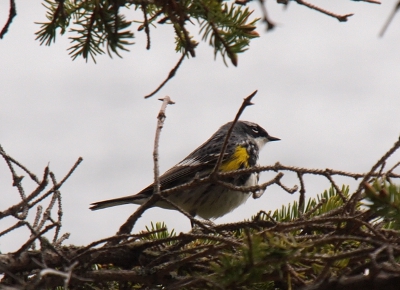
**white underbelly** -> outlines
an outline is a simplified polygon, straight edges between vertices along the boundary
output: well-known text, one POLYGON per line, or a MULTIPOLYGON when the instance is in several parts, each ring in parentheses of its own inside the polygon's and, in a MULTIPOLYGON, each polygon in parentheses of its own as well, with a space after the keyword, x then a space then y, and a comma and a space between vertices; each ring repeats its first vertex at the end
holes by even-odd
MULTIPOLYGON (((189 213, 194 213, 198 216, 204 219, 213 219, 221 217, 235 209, 239 206, 246 202, 252 193, 250 192, 233 191, 222 186, 213 184, 214 185, 207 184, 198 187, 192 190, 172 195, 168 198, 189 213)), ((244 186, 255 186, 258 182, 257 174, 252 174, 244 186)))

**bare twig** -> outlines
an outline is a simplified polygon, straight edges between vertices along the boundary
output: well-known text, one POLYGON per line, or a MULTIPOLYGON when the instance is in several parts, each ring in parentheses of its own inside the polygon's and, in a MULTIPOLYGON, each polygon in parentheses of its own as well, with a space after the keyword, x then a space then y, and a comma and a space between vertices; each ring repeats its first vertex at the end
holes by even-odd
POLYGON ((14 230, 15 229, 25 225, 25 222, 23 221, 18 221, 17 223, 12 226, 1 232, 0 233, 0 237, 14 230))
MULTIPOLYGON (((124 239, 125 235, 129 234, 132 230, 136 222, 148 208, 152 207, 154 204, 162 198, 159 194, 153 194, 146 202, 139 206, 136 210, 126 221, 119 229, 119 230, 116 234, 117 236, 121 236, 121 240, 124 239)), ((120 241, 113 240, 106 244, 106 246, 114 245, 118 243, 120 241)))
MULTIPOLYGON (((250 173, 272 171, 287 171, 296 173, 315 175, 321 175, 326 176, 324 175, 328 174, 332 176, 336 175, 354 178, 356 180, 365 177, 367 173, 355 173, 338 170, 328 169, 318 169, 306 168, 291 166, 283 165, 278 162, 273 165, 265 166, 259 166, 246 169, 242 169, 234 171, 226 172, 220 172, 218 176, 225 177, 232 177, 250 173)), ((400 174, 389 173, 388 175, 389 177, 400 178, 400 174)), ((379 175, 376 173, 370 173, 372 177, 376 177, 379 175)))
POLYGON ((0 219, 1 219, 7 216, 16 214, 21 211, 21 209, 27 205, 30 200, 31 200, 40 194, 48 184, 48 177, 49 171, 48 167, 46 167, 44 173, 43 179, 42 181, 34 191, 24 200, 17 204, 12 206, 6 210, 2 212, 0 212, 0 219))
POLYGON ((147 39, 147 43, 146 48, 148 51, 150 48, 150 35, 149 22, 147 16, 147 3, 142 3, 142 5, 141 5, 144 16, 144 27, 147 39))
MULTIPOLYGON (((155 137, 153 154, 154 166, 154 190, 153 194, 150 199, 149 199, 136 210, 120 228, 116 235, 123 235, 128 234, 131 232, 134 225, 144 212, 162 198, 160 195, 159 167, 158 161, 159 157, 158 151, 160 134, 166 117, 165 112, 167 106, 175 103, 167 96, 165 98, 161 99, 163 102, 157 118, 158 119, 156 132, 155 137)), ((113 245, 117 242, 115 241, 110 241, 106 246, 113 245)))
MULTIPOLYGON (((203 222, 197 219, 185 211, 180 207, 176 204, 170 200, 164 197, 163 196, 163 201, 167 203, 180 212, 187 217, 190 221, 192 226, 197 225, 201 228, 207 231, 207 232, 211 231, 203 222)), ((163 193, 162 195, 164 195, 163 193)))
POLYGON ((16 11, 16 7, 15 0, 10 0, 10 4, 9 15, 6 23, 0 33, 0 39, 2 39, 7 32, 9 27, 11 24, 14 18, 17 14, 16 11))
POLYGON ((392 11, 384 25, 379 35, 381 37, 383 37, 384 34, 387 30, 395 15, 400 8, 400 1, 398 1, 392 11))
POLYGON ((297 3, 301 5, 303 5, 309 8, 320 12, 329 16, 333 17, 337 19, 341 22, 346 22, 350 16, 355 15, 351 13, 352 14, 339 15, 324 9, 317 6, 313 4, 307 2, 303 0, 296 0, 297 3))
MULTIPOLYGON (((21 182, 24 176, 18 176, 15 171, 13 167, 12 162, 8 155, 4 152, 4 150, 0 145, 0 153, 3 157, 5 160, 12 175, 13 179, 13 186, 17 187, 19 193, 22 200, 24 200, 26 199, 26 195, 23 188, 21 184, 21 182)), ((21 219, 25 219, 23 218, 26 217, 27 213, 27 209, 25 208, 22 214, 21 219)))
POLYGON ((221 165, 223 158, 225 152, 228 144, 229 139, 233 129, 240 117, 243 112, 247 106, 253 105, 253 103, 251 103, 252 98, 256 95, 257 91, 257 90, 251 94, 247 97, 244 100, 236 115, 235 119, 232 122, 231 126, 228 131, 221 149, 220 154, 217 161, 215 166, 211 174, 209 175, 214 176, 215 176, 219 169, 221 165))
POLYGON ((7 159, 8 160, 15 164, 27 173, 33 181, 34 180, 38 185, 40 182, 38 178, 37 178, 35 174, 34 174, 30 171, 23 165, 10 156, 6 154, 1 145, 0 146, 0 156, 1 154, 6 161, 8 165, 7 159))
POLYGON ((265 0, 259 0, 259 1, 261 8, 263 16, 262 21, 266 23, 266 30, 269 31, 274 29, 275 27, 275 23, 272 22, 269 18, 266 7, 265 2, 265 0))
POLYGON ((288 187, 281 183, 280 177, 276 182, 276 184, 280 186, 283 189, 290 194, 291 194, 295 193, 298 189, 298 187, 299 186, 295 185, 291 188, 288 187))
POLYGON ((360 197, 362 191, 364 187, 364 183, 368 181, 373 175, 373 174, 376 170, 378 168, 400 147, 400 138, 399 138, 392 147, 392 148, 387 151, 378 161, 371 169, 363 178, 358 187, 356 191, 352 196, 347 203, 347 208, 354 212, 357 203, 360 197))
POLYGON ((28 249, 35 240, 40 237, 51 229, 56 226, 55 224, 51 224, 45 227, 42 231, 38 232, 36 232, 33 228, 32 229, 28 223, 25 223, 31 230, 33 234, 20 248, 20 249, 15 252, 15 256, 18 256, 27 249, 28 249))
POLYGON ((329 173, 329 172, 328 170, 326 175, 325 175, 330 182, 333 187, 334 187, 336 192, 341 198, 343 202, 347 202, 347 198, 346 198, 341 190, 338 186, 334 181, 332 177, 329 173))
POLYGON ((168 81, 174 77, 176 73, 183 61, 185 56, 185 53, 182 53, 182 55, 180 59, 178 61, 174 68, 170 71, 168 76, 153 92, 145 96, 144 98, 148 98, 151 97, 157 93, 168 81))
POLYGON ((66 175, 60 182, 55 185, 43 195, 39 198, 31 203, 29 205, 30 209, 32 207, 46 198, 55 191, 61 188, 62 186, 65 182, 72 174, 83 160, 80 156, 73 166, 66 175))
POLYGON ((382 163, 380 167, 380 169, 378 173, 378 175, 382 175, 382 173, 386 165, 386 161, 382 163))
POLYGON ((32 226, 33 228, 38 229, 38 225, 40 220, 40 218, 42 214, 43 207, 40 204, 37 208, 37 210, 33 225, 32 226))
POLYGON ((82 156, 81 158, 80 156, 78 159, 66 175, 61 181, 57 184, 56 189, 59 189, 72 174, 80 164, 83 160, 82 156))
POLYGON ((70 233, 64 233, 61 237, 54 241, 53 239, 53 243, 55 247, 60 247, 62 243, 70 237, 70 233))
POLYGON ((271 180, 267 182, 260 185, 255 185, 261 188, 257 191, 252 191, 253 193, 253 198, 256 199, 261 197, 265 191, 268 186, 275 184, 277 184, 281 186, 280 181, 284 174, 281 172, 280 172, 271 180))
POLYGON ((303 178, 303 174, 301 173, 297 173, 298 178, 300 183, 299 198, 299 211, 302 213, 304 213, 305 203, 305 192, 306 192, 303 178))
POLYGON ((259 185, 249 186, 238 186, 216 179, 215 182, 229 189, 236 191, 240 191, 245 193, 252 192, 253 194, 253 198, 257 199, 258 198, 260 197, 259 192, 264 192, 266 188, 273 184, 276 184, 280 186, 286 191, 290 193, 292 193, 297 190, 297 187, 290 189, 281 184, 280 179, 283 175, 283 173, 278 173, 274 178, 269 181, 259 185))
POLYGON ((392 166, 394 167, 392 167, 387 171, 385 175, 389 174, 387 173, 392 173, 394 169, 395 170, 400 164, 400 162, 398 162, 394 165, 392 166))
MULTIPOLYGON (((63 214, 61 204, 61 194, 59 190, 55 190, 53 194, 50 202, 43 216, 42 225, 41 224, 39 228, 41 228, 44 224, 46 220, 51 220, 51 211, 54 206, 55 202, 58 201, 58 219, 56 223, 57 224, 53 239, 53 241, 56 241, 60 232, 62 224, 62 216, 63 214)), ((52 180, 53 184, 54 188, 55 187, 57 183, 56 178, 53 172, 50 172, 50 176, 52 180)))
MULTIPOLYGON (((310 169, 283 165, 279 163, 274 164, 276 165, 255 167, 226 172, 218 172, 217 176, 220 178, 229 177, 233 177, 255 172, 278 171, 287 171, 302 175, 309 174, 313 175, 330 176, 338 175, 358 179, 363 177, 368 173, 354 173, 330 169, 310 169)), ((172 188, 166 189, 162 191, 163 196, 168 196, 176 192, 193 188, 211 181, 210 177, 207 177, 199 179, 195 179, 189 182, 172 188)), ((218 180, 217 182, 224 185, 228 188, 245 192, 250 192, 260 190, 269 186, 277 182, 273 180, 264 184, 251 187, 237 186, 218 180)), ((291 189, 285 186, 282 188, 289 193, 294 193, 298 189, 296 185, 291 189)), ((400 178, 399 174, 390 173, 386 175, 395 178, 400 178)), ((372 178, 379 175, 376 173, 371 173, 372 178)), ((283 173, 278 175, 280 178, 283 173)), ((259 197, 256 193, 255 198, 259 197)), ((281 182, 278 186, 282 186, 281 182)))
POLYGON ((166 118, 166 114, 165 113, 167 105, 170 105, 175 104, 170 98, 169 96, 164 97, 166 98, 160 99, 163 102, 157 118, 158 119, 157 123, 157 127, 155 137, 153 154, 154 168, 154 194, 160 194, 159 168, 159 154, 158 152, 160 135, 166 118))

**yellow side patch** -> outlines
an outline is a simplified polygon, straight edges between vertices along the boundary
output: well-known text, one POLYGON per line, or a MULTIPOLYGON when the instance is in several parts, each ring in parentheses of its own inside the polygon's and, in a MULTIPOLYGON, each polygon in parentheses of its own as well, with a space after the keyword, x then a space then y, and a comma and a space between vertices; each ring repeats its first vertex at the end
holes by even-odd
POLYGON ((239 146, 238 146, 235 151, 231 158, 223 163, 220 167, 220 171, 224 172, 229 171, 237 170, 243 166, 244 168, 248 168, 249 167, 248 160, 249 156, 247 151, 245 147, 239 146))

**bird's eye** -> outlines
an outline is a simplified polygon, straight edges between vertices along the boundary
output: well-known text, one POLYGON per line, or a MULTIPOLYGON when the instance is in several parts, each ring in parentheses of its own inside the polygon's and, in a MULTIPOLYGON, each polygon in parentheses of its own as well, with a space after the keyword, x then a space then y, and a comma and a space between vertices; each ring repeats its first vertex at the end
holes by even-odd
POLYGON ((259 131, 257 127, 252 127, 252 131, 257 134, 259 133, 259 131))

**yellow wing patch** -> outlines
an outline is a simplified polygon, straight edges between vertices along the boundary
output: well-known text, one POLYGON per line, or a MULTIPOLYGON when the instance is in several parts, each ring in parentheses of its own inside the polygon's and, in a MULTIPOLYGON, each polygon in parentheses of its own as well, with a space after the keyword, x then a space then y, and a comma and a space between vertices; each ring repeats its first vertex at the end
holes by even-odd
POLYGON ((224 172, 237 170, 241 168, 248 168, 249 166, 248 161, 249 155, 245 147, 239 146, 238 146, 235 151, 232 155, 230 159, 223 163, 220 167, 220 171, 224 172))

